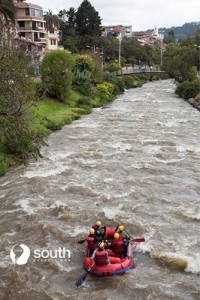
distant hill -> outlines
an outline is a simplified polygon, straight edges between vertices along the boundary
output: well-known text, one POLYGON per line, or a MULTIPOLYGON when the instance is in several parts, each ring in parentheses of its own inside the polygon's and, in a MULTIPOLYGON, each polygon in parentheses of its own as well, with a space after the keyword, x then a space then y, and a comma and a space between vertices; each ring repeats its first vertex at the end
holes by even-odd
POLYGON ((159 33, 163 33, 165 37, 166 36, 167 36, 169 31, 173 30, 177 41, 179 41, 189 36, 192 37, 194 37, 196 29, 200 29, 200 22, 192 22, 190 23, 186 23, 183 25, 178 27, 164 28, 160 28, 158 29, 159 33))

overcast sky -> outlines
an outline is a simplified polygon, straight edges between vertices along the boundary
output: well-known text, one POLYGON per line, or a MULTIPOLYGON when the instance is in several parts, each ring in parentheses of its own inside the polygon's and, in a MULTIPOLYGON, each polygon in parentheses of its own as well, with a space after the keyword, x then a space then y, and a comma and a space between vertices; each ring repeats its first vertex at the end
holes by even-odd
MULTIPOLYGON (((102 20, 102 25, 132 25, 134 30, 144 30, 163 27, 181 26, 185 23, 192 22, 200 22, 200 0, 90 0, 91 4, 99 14, 102 20)), ((83 0, 51 0, 53 1, 45 0, 28 0, 26 1, 42 6, 44 11, 51 10, 55 14, 64 9, 68 10, 71 6, 77 10, 83 0)))

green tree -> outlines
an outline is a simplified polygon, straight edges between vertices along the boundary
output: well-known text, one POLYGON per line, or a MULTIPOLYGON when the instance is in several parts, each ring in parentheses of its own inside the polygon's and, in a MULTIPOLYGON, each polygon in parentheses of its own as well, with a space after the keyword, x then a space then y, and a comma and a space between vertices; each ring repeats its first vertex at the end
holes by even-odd
POLYGON ((44 15, 44 19, 46 22, 46 27, 49 32, 54 33, 55 27, 57 30, 60 26, 60 22, 58 16, 52 13, 52 11, 48 10, 48 12, 45 12, 44 15))
POLYGON ((175 43, 175 34, 173 30, 170 30, 167 35, 168 36, 164 38, 164 43, 168 44, 171 43, 175 43))
POLYGON ((95 63, 91 56, 86 54, 82 54, 84 55, 76 55, 76 60, 74 68, 74 70, 84 71, 86 70, 91 72, 94 71, 95 67, 95 63))
POLYGON ((60 40, 61 38, 61 43, 64 47, 66 49, 72 52, 73 53, 77 53, 78 49, 77 48, 78 39, 76 33, 76 28, 75 30, 76 24, 76 11, 75 9, 71 7, 67 12, 64 8, 64 10, 59 11, 58 17, 60 21, 60 27, 61 33, 60 40))
POLYGON ((80 40, 79 49, 84 49, 88 45, 90 46, 97 45, 99 41, 101 34, 100 26, 101 24, 101 19, 98 12, 95 9, 88 0, 83 0, 83 1, 77 10, 76 15, 76 31, 78 35, 80 40))
POLYGON ((35 103, 35 98, 31 88, 31 82, 27 75, 28 73, 28 65, 24 53, 11 50, 9 42, 2 40, 0 42, 0 120, 0 137, 1 145, 5 152, 24 161, 31 153, 36 158, 39 154, 39 149, 42 142, 41 138, 31 130, 32 119, 29 114, 29 110, 35 103))
POLYGON ((54 97, 64 102, 65 101, 72 83, 72 70, 74 63, 74 58, 72 54, 65 50, 55 50, 48 53, 44 56, 41 67, 41 75, 42 83, 46 91, 49 96, 54 97))

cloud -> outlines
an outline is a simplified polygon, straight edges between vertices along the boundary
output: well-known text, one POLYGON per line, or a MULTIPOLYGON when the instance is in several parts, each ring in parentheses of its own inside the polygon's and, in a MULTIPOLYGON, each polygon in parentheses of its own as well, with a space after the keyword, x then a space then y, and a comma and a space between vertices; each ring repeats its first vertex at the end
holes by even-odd
MULTIPOLYGON (((200 17, 199 13, 200 9, 200 0, 127 0, 90 0, 91 4, 99 14, 102 20, 102 25, 112 25, 117 24, 128 25, 132 25, 134 30, 143 30, 156 27, 165 27, 180 26, 187 22, 200 21, 200 17)), ((57 2, 45 0, 32 0, 31 2, 39 5, 43 7, 44 11, 50 10, 56 14, 61 10, 64 9, 68 10, 71 6, 77 9, 81 4, 83 0, 57 0, 57 2)))

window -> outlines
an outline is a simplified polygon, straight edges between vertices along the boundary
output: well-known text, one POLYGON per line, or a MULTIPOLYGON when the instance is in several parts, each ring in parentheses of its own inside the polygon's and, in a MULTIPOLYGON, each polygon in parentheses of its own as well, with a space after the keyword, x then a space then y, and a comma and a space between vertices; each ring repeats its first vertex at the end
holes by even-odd
POLYGON ((25 8, 25 15, 30 15, 30 11, 29 8, 25 8))
POLYGON ((25 32, 19 32, 20 37, 25 37, 25 32))
POLYGON ((36 21, 33 21, 32 24, 32 30, 36 30, 36 21))
POLYGON ((34 41, 39 41, 38 34, 36 33, 34 33, 34 41))
POLYGON ((31 16, 35 16, 35 9, 34 8, 30 8, 30 14, 31 16))
POLYGON ((43 11, 38 9, 35 9, 35 16, 39 17, 43 17, 43 11))
POLYGON ((18 21, 18 23, 19 27, 23 27, 24 29, 25 25, 25 22, 23 21, 18 21))
POLYGON ((50 44, 52 45, 56 45, 56 40, 54 39, 50 39, 50 44))

